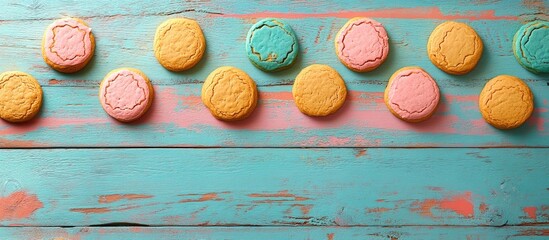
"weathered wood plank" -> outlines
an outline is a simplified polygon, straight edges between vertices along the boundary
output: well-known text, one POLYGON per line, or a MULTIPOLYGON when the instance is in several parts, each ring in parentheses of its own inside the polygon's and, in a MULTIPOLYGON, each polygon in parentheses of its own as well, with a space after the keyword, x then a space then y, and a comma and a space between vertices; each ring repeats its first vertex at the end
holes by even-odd
POLYGON ((34 227, 0 228, 0 238, 5 239, 57 239, 72 240, 95 239, 107 240, 132 239, 217 239, 236 239, 240 240, 253 239, 320 239, 335 240, 344 239, 348 240, 357 239, 389 240, 406 239, 419 239, 423 240, 436 239, 541 239, 549 237, 549 226, 512 227, 408 227, 353 227, 349 228, 335 227, 206 227, 81 227, 70 228, 48 227, 34 227))
MULTIPOLYGON (((435 4, 420 0, 407 0, 408 5, 403 5, 398 1, 371 1, 366 4, 351 0, 338 1, 334 0, 322 0, 311 3, 304 1, 291 1, 285 0, 273 2, 258 2, 254 1, 243 5, 237 0, 225 0, 222 5, 217 1, 196 0, 181 2, 174 1, 168 2, 156 2, 142 1, 138 3, 126 1, 119 1, 115 2, 104 0, 90 2, 76 1, 57 1, 53 2, 44 0, 3 0, 6 12, 0 19, 4 21, 24 21, 54 18, 75 13, 79 13, 87 18, 99 18, 117 16, 125 17, 130 16, 170 15, 186 12, 191 13, 208 13, 214 15, 229 15, 229 17, 236 17, 246 14, 260 14, 286 12, 290 10, 300 13, 319 14, 310 17, 322 18, 323 16, 338 13, 342 15, 360 11, 370 11, 370 15, 386 18, 464 19, 481 20, 490 20, 505 19, 511 17, 517 17, 517 10, 525 11, 529 10, 533 13, 546 13, 543 1, 515 1, 511 2, 470 0, 457 2, 446 0, 439 1, 435 4), (399 12, 394 10, 407 10, 411 10, 399 12)), ((296 18, 302 16, 297 14, 296 18)))
POLYGON ((544 4, 513 2, 475 2, 471 4, 443 1, 434 7, 422 1, 412 2, 411 9, 404 9, 396 2, 376 2, 365 4, 357 2, 321 1, 314 4, 279 1, 268 6, 261 3, 249 3, 244 7, 235 0, 222 4, 206 1, 178 3, 151 3, 129 4, 123 0, 104 7, 105 2, 23 1, 2 1, 6 13, 0 17, 0 71, 19 70, 31 73, 45 86, 45 104, 42 116, 30 123, 15 125, 0 121, 0 147, 24 147, 217 146, 254 146, 258 147, 295 146, 323 147, 338 146, 360 147, 377 146, 470 146, 475 147, 498 146, 549 146, 546 127, 548 97, 546 76, 532 74, 519 66, 512 55, 511 41, 516 29, 529 17, 547 14, 544 4), (262 102, 252 119, 235 124, 225 124, 214 120, 201 105, 199 98, 200 84, 209 72, 221 65, 232 65, 245 69, 262 87, 262 102), (437 80, 445 96, 443 105, 434 119, 422 124, 405 124, 392 117, 383 105, 381 94, 388 78, 396 69, 407 65, 418 65, 427 69, 437 80), (121 125, 108 118, 102 111, 95 96, 99 82, 109 70, 124 66, 137 67, 147 73, 157 87, 158 97, 150 114, 136 125, 121 125), (514 131, 502 132, 494 129, 484 123, 476 109, 476 98, 486 80, 500 74, 512 74, 527 80, 535 94, 537 110, 527 126, 514 131), (366 15, 380 18, 390 34, 392 51, 388 60, 379 70, 363 74, 355 73, 345 68, 337 59, 333 51, 333 37, 346 19, 355 15, 366 15), (93 27, 97 42, 96 56, 88 68, 78 74, 61 74, 47 67, 40 55, 40 44, 43 30, 53 19, 66 15, 82 17, 93 27), (290 93, 292 80, 302 68, 313 63, 325 63, 335 67, 343 76, 352 92, 349 102, 337 116, 321 120, 305 117, 294 108, 290 93), (255 19, 271 15, 286 18, 299 36, 302 53, 296 65, 291 69, 273 74, 265 73, 257 69, 247 60, 243 49, 246 32, 255 19), (425 49, 428 35, 437 24, 450 18, 469 22, 479 33, 485 44, 484 56, 476 69, 466 76, 450 76, 435 68, 428 60, 425 49), (206 57, 195 69, 182 73, 172 73, 162 68, 153 56, 152 41, 156 26, 167 18, 177 16, 193 17, 200 21, 208 41, 206 57))
POLYGON ((386 149, 382 148, 364 149, 233 149, 95 149, 1 150, 0 187, 0 225, 65 226, 82 226, 115 222, 127 222, 155 225, 313 225, 336 226, 378 225, 489 225, 493 226, 549 223, 549 186, 547 158, 548 149, 386 149))
POLYGON ((506 146, 528 146, 549 147, 549 110, 549 92, 544 81, 528 82, 534 92, 536 108, 530 120, 523 127, 509 131, 503 131, 493 128, 483 120, 478 109, 477 99, 481 88, 463 86, 441 88, 444 94, 440 107, 430 120, 417 124, 409 124, 399 120, 388 111, 383 101, 383 85, 367 84, 349 84, 350 94, 347 102, 339 112, 327 118, 312 118, 301 114, 293 102, 290 86, 280 86, 260 87, 260 103, 250 118, 236 123, 226 123, 215 120, 201 102, 200 97, 201 84, 188 84, 177 86, 158 86, 155 91, 156 97, 150 112, 134 124, 122 124, 110 118, 100 106, 97 95, 99 89, 86 87, 44 87, 44 105, 41 114, 31 121, 23 124, 11 124, 0 120, 0 147, 7 148, 36 147, 123 147, 186 146, 261 147, 409 147, 427 146, 432 147, 456 146, 477 147, 506 146))
POLYGON ((106 73, 115 68, 128 66, 142 69, 158 85, 202 82, 213 69, 223 65, 231 65, 241 68, 251 75, 260 85, 271 85, 290 84, 301 69, 313 63, 324 63, 335 67, 348 83, 385 83, 394 71, 403 66, 416 65, 426 68, 441 85, 450 84, 482 86, 486 80, 500 74, 512 74, 528 80, 543 80, 547 77, 533 74, 519 66, 512 54, 511 43, 513 36, 526 17, 544 10, 517 2, 503 2, 477 6, 457 5, 452 1, 443 2, 439 6, 427 7, 431 3, 419 2, 410 9, 403 9, 399 1, 379 2, 364 4, 354 1, 345 4, 337 1, 324 1, 311 4, 280 1, 269 6, 258 3, 240 4, 236 1, 232 3, 200 2, 170 3, 144 2, 136 4, 119 1, 112 7, 106 7, 100 2, 70 2, 58 1, 54 3, 50 1, 4 1, 0 6, 7 11, 0 19, 0 71, 19 70, 31 73, 44 85, 96 86, 106 73), (369 73, 355 73, 345 68, 335 56, 333 40, 340 27, 353 15, 375 16, 385 12, 378 20, 385 24, 391 40, 391 52, 387 61, 381 68, 369 73), (450 76, 439 70, 430 63, 426 53, 427 38, 435 26, 447 19, 438 16, 455 15, 473 26, 484 41, 485 51, 478 68, 466 76, 450 76), (88 67, 76 74, 63 74, 50 69, 42 60, 40 48, 43 31, 52 20, 67 15, 84 18, 93 29, 97 42, 96 55, 88 67), (244 42, 247 31, 258 18, 271 16, 270 10, 276 16, 287 19, 298 35, 301 52, 296 64, 290 69, 276 73, 266 73, 257 69, 248 61, 244 49, 244 42), (207 49, 205 57, 196 67, 183 73, 174 73, 162 68, 153 56, 152 43, 156 27, 170 17, 194 17, 200 22, 207 39, 207 49), (494 17, 468 19, 467 16, 485 16, 487 11, 496 16, 509 16, 500 20, 494 17), (407 14, 412 13, 426 18, 398 19, 407 14), (218 11, 227 12, 227 15, 205 13, 218 11), (349 13, 342 9, 352 9, 359 13, 349 13), (328 10, 333 14, 321 15, 328 10), (34 19, 25 21, 15 20, 21 19, 34 19))
POLYGON ((488 2, 469 4, 444 1, 434 7, 424 2, 413 2, 412 9, 403 9, 395 2, 361 4, 357 2, 320 1, 314 4, 280 1, 268 6, 256 2, 244 7, 236 1, 219 4, 214 2, 156 3, 129 4, 124 1, 113 3, 113 7, 104 7, 104 2, 2 1, 7 13, 0 18, 0 71, 17 70, 31 72, 45 87, 45 106, 39 118, 30 123, 15 125, 0 121, 0 147, 24 147, 217 146, 254 146, 258 147, 295 146, 323 147, 338 146, 360 147, 379 146, 399 147, 420 146, 549 146, 546 127, 548 96, 546 75, 533 75, 518 65, 511 53, 512 36, 524 20, 539 13, 546 14, 544 4, 488 2), (232 65, 245 69, 262 87, 262 102, 252 119, 235 124, 225 124, 214 120, 202 106, 199 99, 200 84, 209 72, 221 65, 232 65), (433 120, 421 124, 405 124, 391 116, 382 102, 382 92, 389 76, 397 69, 407 65, 418 65, 427 69, 437 80, 445 96, 443 105, 433 120), (150 114, 136 125, 121 125, 108 118, 102 111, 95 96, 100 79, 111 69, 124 66, 137 67, 147 73, 157 87, 158 97, 150 114), (371 73, 359 74, 346 69, 337 59, 333 51, 333 37, 347 17, 363 14, 380 17, 391 37, 392 51, 388 60, 381 68, 371 73), (486 80, 500 74, 513 74, 526 80, 534 90, 537 108, 533 117, 524 128, 508 132, 498 131, 485 124, 476 109, 476 98, 486 80), (88 68, 78 74, 61 74, 50 69, 40 57, 40 44, 43 30, 52 20, 63 15, 79 16, 86 19, 94 30, 97 42, 96 56, 88 68), (265 73, 257 69, 247 60, 242 47, 246 32, 255 19, 271 14, 287 19, 299 35, 302 53, 296 65, 291 69, 273 74, 265 73), (312 63, 325 63, 335 67, 343 76, 352 92, 349 102, 337 116, 319 120, 306 117, 297 111, 289 94, 290 85, 300 69, 312 63), (450 76, 435 68, 429 61, 425 53, 426 41, 431 30, 440 22, 454 18, 468 22, 479 32, 485 44, 485 52, 477 69, 465 76, 450 76), (151 47, 155 28, 161 21, 174 16, 196 17, 201 23, 208 40, 208 47, 205 59, 193 70, 183 73, 172 73, 162 68, 154 58, 151 47))

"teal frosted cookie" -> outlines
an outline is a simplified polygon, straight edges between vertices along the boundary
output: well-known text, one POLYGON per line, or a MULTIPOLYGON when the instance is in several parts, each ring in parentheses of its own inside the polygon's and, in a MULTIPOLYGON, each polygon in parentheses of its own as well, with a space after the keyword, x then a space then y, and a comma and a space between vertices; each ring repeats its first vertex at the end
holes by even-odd
POLYGON ((525 68, 536 73, 549 73, 549 22, 545 21, 535 21, 526 24, 521 27, 514 36, 513 47, 514 54, 518 62, 525 68))
POLYGON ((291 27, 278 19, 268 18, 259 21, 251 27, 248 33, 246 41, 246 51, 249 59, 255 66, 264 71, 277 71, 289 67, 294 61, 298 54, 298 41, 294 32, 291 27))

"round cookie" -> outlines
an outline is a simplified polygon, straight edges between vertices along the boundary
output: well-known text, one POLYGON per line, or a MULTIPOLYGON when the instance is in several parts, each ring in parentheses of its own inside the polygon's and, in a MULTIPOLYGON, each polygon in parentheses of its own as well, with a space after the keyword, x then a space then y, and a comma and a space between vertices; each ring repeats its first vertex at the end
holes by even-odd
POLYGON ((153 49, 156 57, 159 63, 167 69, 173 71, 183 71, 191 68, 197 64, 200 61, 204 54, 206 46, 205 38, 199 25, 195 20, 184 18, 174 18, 166 21, 159 25, 156 31, 153 49))
POLYGON ((479 99, 479 108, 482 115, 486 122, 499 129, 509 129, 516 128, 523 124, 532 114, 534 106, 533 99, 533 95, 529 87, 520 79, 516 77, 508 75, 500 75, 487 82, 480 94, 479 99))
POLYGON ((42 102, 42 95, 43 95, 41 87, 37 81, 30 75, 26 73, 15 71, 10 71, 0 74, 0 118, 10 122, 21 122, 29 120, 35 116, 39 112, 42 102))
POLYGON ((429 118, 435 111, 438 105, 440 98, 440 94, 438 86, 433 78, 429 74, 419 67, 406 67, 398 70, 392 75, 384 92, 384 101, 391 113, 400 119, 409 122, 420 122, 429 118))
POLYGON ((428 55, 432 63, 440 69, 447 73, 457 75, 462 75, 467 73, 474 69, 482 55, 483 49, 483 44, 481 39, 474 29, 466 24, 452 21, 447 21, 437 26, 430 35, 427 46, 428 55))
POLYGON ((349 20, 339 31, 335 39, 336 54, 341 62, 350 69, 357 72, 364 72, 371 71, 378 67, 384 62, 388 55, 389 51, 389 45, 387 33, 383 25, 376 21, 368 18, 358 17, 349 20))
POLYGON ((217 119, 225 121, 233 121, 245 119, 253 112, 257 104, 258 97, 258 93, 256 85, 252 78, 243 71, 237 68, 224 66, 218 68, 209 74, 203 85, 201 95, 202 102, 210 111, 213 116, 217 119))
POLYGON ((279 19, 272 18, 268 18, 259 21, 252 26, 248 32, 246 40, 246 50, 249 60, 258 68, 264 71, 275 71, 287 68, 293 64, 298 54, 299 50, 297 37, 291 27, 279 19))
POLYGON ((131 68, 120 68, 110 71, 105 77, 100 85, 99 98, 102 106, 106 113, 117 120, 123 122, 129 122, 137 119, 143 115, 148 110, 152 103, 154 96, 154 91, 151 83, 145 74, 139 70, 131 68))
POLYGON ((51 67, 59 72, 70 73, 76 72, 84 68, 94 55, 95 45, 95 40, 90 27, 82 20, 74 18, 64 18, 55 21, 46 28, 42 43, 42 55, 45 62, 51 67))
POLYGON ((519 64, 528 70, 537 73, 549 73, 549 21, 535 21, 523 25, 516 33, 513 40, 513 48, 514 54, 519 64))
POLYGON ((347 90, 344 81, 336 70, 327 65, 313 64, 303 69, 297 76, 294 82, 292 90, 293 97, 296 105, 301 112, 309 116, 326 116, 334 113, 344 104, 347 94, 347 90))

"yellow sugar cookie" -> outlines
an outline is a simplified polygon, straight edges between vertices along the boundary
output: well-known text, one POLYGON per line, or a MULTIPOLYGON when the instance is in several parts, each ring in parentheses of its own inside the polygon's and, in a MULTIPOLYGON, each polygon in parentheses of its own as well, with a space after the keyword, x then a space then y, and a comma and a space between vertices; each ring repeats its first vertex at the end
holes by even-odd
POLYGON ((204 104, 215 118, 226 121, 234 121, 247 118, 253 111, 257 105, 258 95, 256 84, 245 72, 237 68, 224 66, 216 69, 208 76, 203 85, 201 97, 204 104))
POLYGON ((510 129, 518 127, 524 123, 531 115, 534 108, 533 95, 529 87, 520 79, 516 77, 508 75, 500 75, 487 82, 480 94, 479 99, 479 109, 484 119, 493 126, 500 129, 510 129))
POLYGON ((301 112, 310 116, 327 116, 337 111, 342 106, 346 99, 347 91, 344 81, 336 70, 327 65, 313 64, 303 69, 297 76, 293 85, 292 92, 295 103, 301 112))
POLYGON ((30 75, 26 73, 15 71, 0 73, 0 118, 10 122, 21 122, 26 121, 34 117, 39 112, 42 101, 42 89, 38 82, 30 75))
POLYGON ((483 44, 481 39, 474 29, 466 24, 452 21, 448 21, 439 25, 434 29, 429 38, 427 48, 429 57, 432 63, 440 69, 448 73, 458 75, 462 75, 467 73, 474 69, 482 55, 483 49, 483 44))
POLYGON ((173 71, 183 71, 191 68, 197 64, 201 59, 205 51, 206 43, 203 33, 198 23, 194 20, 183 18, 174 18, 166 21, 159 25, 156 31, 154 42, 154 53, 159 63, 167 69, 173 71))

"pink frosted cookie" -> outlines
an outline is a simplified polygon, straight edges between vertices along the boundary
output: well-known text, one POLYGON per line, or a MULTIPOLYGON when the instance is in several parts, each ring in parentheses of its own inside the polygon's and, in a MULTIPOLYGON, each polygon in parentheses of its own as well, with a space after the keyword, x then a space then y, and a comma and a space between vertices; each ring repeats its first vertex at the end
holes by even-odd
POLYGON ((46 63, 55 70, 66 73, 76 72, 82 69, 90 61, 94 54, 95 44, 94 36, 91 32, 91 30, 82 20, 74 18, 63 18, 56 21, 49 25, 45 32, 42 43, 42 55, 46 63))
POLYGON ((439 89, 435 81, 429 74, 419 67, 406 67, 396 71, 391 77, 385 90, 384 97, 385 103, 392 114, 401 119, 408 122, 419 122, 428 119, 434 112, 439 102, 440 96, 439 89))
POLYGON ((144 73, 136 69, 130 68, 119 68, 108 73, 101 83, 100 88, 99 96, 102 107, 111 117, 123 122, 129 122, 137 119, 143 115, 148 109, 153 101, 154 93, 151 83, 144 73))
POLYGON ((337 55, 341 62, 350 69, 357 72, 365 72, 373 70, 382 64, 388 56, 389 50, 389 45, 387 33, 382 24, 372 19, 361 17, 350 19, 341 29, 338 33, 335 39, 335 46, 337 55))

